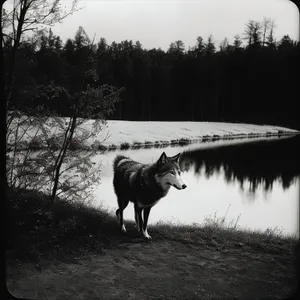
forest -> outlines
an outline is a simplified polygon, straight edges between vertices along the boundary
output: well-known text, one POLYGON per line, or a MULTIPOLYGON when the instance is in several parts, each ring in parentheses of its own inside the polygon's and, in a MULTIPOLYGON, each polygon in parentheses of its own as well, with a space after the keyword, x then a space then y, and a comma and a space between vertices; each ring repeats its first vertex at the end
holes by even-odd
MULTIPOLYGON (((95 40, 88 36, 83 27, 79 26, 75 36, 64 41, 51 30, 39 31, 32 35, 23 38, 15 57, 14 81, 7 109, 27 113, 32 109, 38 107, 61 116, 69 116, 72 112, 74 96, 80 87, 80 82, 83 71, 85 78, 85 88, 102 86, 118 88, 122 88, 121 99, 110 112, 108 119, 148 121, 191 121, 236 122, 277 125, 300 129, 298 104, 299 100, 298 93, 300 61, 300 43, 285 35, 277 42, 274 37, 274 21, 266 18, 261 22, 249 20, 245 25, 242 36, 236 35, 232 43, 226 38, 217 46, 211 34, 208 38, 195 37, 195 46, 187 48, 182 40, 172 42, 166 52, 160 48, 145 49, 139 41, 126 40, 108 44, 105 38, 95 40)), ((3 45, 5 78, 11 78, 10 69, 13 52, 12 40, 3 37, 3 45)))

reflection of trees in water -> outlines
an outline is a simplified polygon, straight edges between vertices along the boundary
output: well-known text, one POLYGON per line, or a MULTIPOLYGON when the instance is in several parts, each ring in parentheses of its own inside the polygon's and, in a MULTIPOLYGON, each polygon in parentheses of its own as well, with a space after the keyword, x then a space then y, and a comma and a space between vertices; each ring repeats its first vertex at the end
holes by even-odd
POLYGON ((194 165, 195 174, 199 176, 203 172, 208 179, 214 174, 219 173, 223 170, 225 179, 227 183, 238 181, 242 190, 244 187, 244 183, 250 181, 249 191, 254 193, 260 185, 266 191, 272 191, 274 181, 278 180, 284 189, 288 189, 296 177, 300 174, 299 167, 300 139, 298 135, 297 137, 268 141, 262 141, 243 144, 224 146, 208 149, 202 149, 183 152, 181 158, 181 166, 183 170, 187 171, 194 165))

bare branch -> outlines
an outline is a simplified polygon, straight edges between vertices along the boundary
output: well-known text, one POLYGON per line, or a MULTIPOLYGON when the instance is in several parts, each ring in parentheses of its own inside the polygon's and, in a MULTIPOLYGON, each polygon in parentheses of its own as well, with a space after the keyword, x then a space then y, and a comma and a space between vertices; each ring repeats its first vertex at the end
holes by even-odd
POLYGON ((38 27, 34 28, 26 28, 22 30, 22 34, 23 33, 27 31, 34 31, 38 29, 38 27))

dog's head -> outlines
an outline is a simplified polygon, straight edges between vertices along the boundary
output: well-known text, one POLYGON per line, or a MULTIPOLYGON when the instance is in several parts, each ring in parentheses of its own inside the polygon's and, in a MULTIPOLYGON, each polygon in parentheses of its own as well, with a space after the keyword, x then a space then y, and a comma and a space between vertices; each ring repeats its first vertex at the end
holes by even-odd
POLYGON ((181 172, 179 164, 180 153, 172 157, 167 157, 167 156, 164 151, 156 163, 157 165, 157 169, 156 178, 157 182, 163 186, 172 186, 180 190, 186 188, 187 186, 183 181, 181 178, 181 172))

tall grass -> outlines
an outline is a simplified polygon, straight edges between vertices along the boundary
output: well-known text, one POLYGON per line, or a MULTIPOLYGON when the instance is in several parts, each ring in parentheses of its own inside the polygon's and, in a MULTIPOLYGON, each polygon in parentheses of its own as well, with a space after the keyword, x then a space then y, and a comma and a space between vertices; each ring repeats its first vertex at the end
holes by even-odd
POLYGON ((178 222, 170 224, 161 221, 152 227, 150 232, 154 232, 162 237, 173 239, 186 243, 199 243, 206 247, 210 247, 211 246, 217 249, 236 248, 257 249, 261 251, 265 251, 271 253, 283 253, 287 254, 293 252, 296 244, 299 244, 299 239, 293 235, 283 235, 283 231, 277 227, 273 228, 268 228, 264 231, 241 228, 238 223, 242 214, 240 214, 234 219, 230 220, 226 218, 231 205, 229 205, 224 216, 217 216, 217 211, 212 215, 206 216, 202 224, 194 223, 191 225, 183 225, 178 222))
MULTIPOLYGON (((91 251, 98 253, 107 247, 117 244, 125 238, 128 240, 137 238, 138 234, 133 222, 126 222, 128 231, 125 236, 121 234, 115 216, 100 206, 96 208, 90 207, 83 203, 73 203, 60 199, 51 204, 50 197, 45 195, 40 192, 10 189, 7 193, 6 218, 7 249, 9 254, 20 259, 38 259, 42 257, 59 257, 79 256, 91 251)), ((226 218, 230 205, 224 216, 219 218, 216 214, 206 217, 203 224, 186 225, 160 222, 156 225, 148 226, 154 242, 174 240, 180 243, 195 243, 200 244, 204 247, 212 247, 216 249, 231 249, 237 247, 253 248, 262 251, 289 254, 298 241, 295 237, 288 237, 284 236, 274 229, 269 229, 265 232, 242 230, 238 227, 239 215, 235 220, 228 222, 226 218)))

